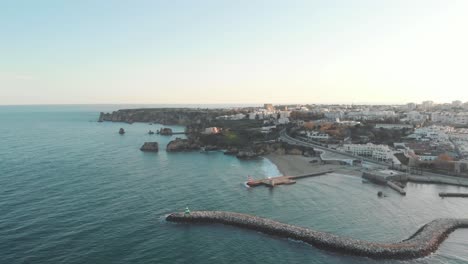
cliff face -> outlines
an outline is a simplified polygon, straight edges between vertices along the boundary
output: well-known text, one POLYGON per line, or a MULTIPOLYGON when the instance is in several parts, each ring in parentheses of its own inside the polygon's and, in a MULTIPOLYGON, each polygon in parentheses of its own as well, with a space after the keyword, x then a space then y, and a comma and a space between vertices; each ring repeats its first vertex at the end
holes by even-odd
POLYGON ((101 112, 99 118, 99 122, 107 121, 116 122, 125 122, 129 123, 138 122, 151 122, 169 125, 179 125, 200 124, 207 123, 213 120, 218 116, 234 114, 237 111, 224 109, 207 109, 173 108, 157 108, 151 109, 124 109, 108 113, 101 112))
POLYGON ((176 139, 169 142, 166 148, 166 151, 171 152, 189 151, 198 150, 200 149, 200 146, 198 142, 189 139, 185 139, 177 138, 176 139))

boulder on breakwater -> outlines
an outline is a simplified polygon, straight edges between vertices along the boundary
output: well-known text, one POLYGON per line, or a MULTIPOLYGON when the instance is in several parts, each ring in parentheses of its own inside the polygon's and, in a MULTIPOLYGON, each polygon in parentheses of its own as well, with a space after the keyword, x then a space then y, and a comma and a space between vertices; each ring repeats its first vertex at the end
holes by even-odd
POLYGON ((426 256, 435 251, 439 246, 451 232, 459 228, 468 228, 468 219, 437 219, 425 225, 409 238, 400 242, 394 243, 389 243, 371 242, 335 235, 306 228, 278 222, 268 219, 250 215, 232 212, 216 211, 194 211, 189 214, 179 213, 174 213, 167 216, 165 220, 173 222, 216 223, 241 227, 274 235, 302 241, 323 249, 336 251, 352 255, 369 257, 379 259, 412 259, 426 256))
POLYGON ((141 147, 140 149, 141 151, 150 152, 158 152, 159 150, 158 142, 145 142, 141 147))

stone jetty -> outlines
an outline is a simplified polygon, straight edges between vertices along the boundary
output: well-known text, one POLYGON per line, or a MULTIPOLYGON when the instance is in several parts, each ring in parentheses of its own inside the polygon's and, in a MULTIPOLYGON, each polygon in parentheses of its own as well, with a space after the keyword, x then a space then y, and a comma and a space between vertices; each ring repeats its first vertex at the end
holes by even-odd
POLYGON ((468 193, 454 193, 440 192, 439 195, 441 197, 461 197, 468 198, 468 193))
POLYGON ((166 221, 177 222, 202 223, 216 223, 240 227, 278 236, 302 241, 321 249, 330 250, 352 255, 368 257, 378 259, 412 259, 426 256, 437 250, 438 246, 444 241, 451 232, 459 228, 468 228, 468 219, 437 219, 421 227, 417 232, 407 239, 400 242, 394 243, 371 242, 335 235, 329 233, 317 231, 307 228, 281 223, 273 220, 245 214, 221 211, 193 211, 188 214, 184 214, 183 212, 170 214, 166 217, 166 221))
POLYGON ((264 185, 270 187, 274 187, 278 185, 286 185, 295 184, 297 179, 320 176, 330 173, 331 173, 335 172, 332 170, 326 170, 328 171, 323 171, 314 173, 295 176, 283 176, 271 177, 258 180, 254 180, 252 179, 248 181, 247 180, 247 185, 251 187, 255 187, 257 186, 264 185))

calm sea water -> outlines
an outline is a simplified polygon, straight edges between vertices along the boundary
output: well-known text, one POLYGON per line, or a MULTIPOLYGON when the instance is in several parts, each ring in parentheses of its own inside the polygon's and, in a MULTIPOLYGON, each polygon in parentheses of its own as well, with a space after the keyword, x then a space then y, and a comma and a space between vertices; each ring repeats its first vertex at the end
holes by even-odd
MULTIPOLYGON (((183 209, 187 205, 193 210, 226 210, 253 214, 289 223, 356 238, 377 241, 398 241, 407 237, 428 221, 438 217, 468 217, 468 198, 439 199, 437 193, 441 191, 468 191, 464 188, 421 184, 409 184, 407 197, 403 197, 383 187, 362 183, 360 178, 343 175, 332 175, 302 180, 292 186, 280 186, 274 189, 263 188, 247 189, 243 184, 248 174, 258 177, 279 175, 277 168, 267 160, 241 161, 221 153, 166 153, 163 148, 172 137, 145 134, 149 129, 156 130, 161 126, 144 124, 97 123, 98 112, 113 110, 110 106, 63 106, 37 107, 0 107, 0 263, 295 263, 377 263, 371 259, 343 255, 320 250, 304 243, 221 225, 192 225, 168 223, 163 220, 165 214, 183 209), (144 141, 158 141, 163 150, 158 153, 144 153, 138 150, 144 141), (381 189, 389 196, 379 200, 375 194, 381 189), (121 137, 117 132, 121 126, 128 132, 121 137)), ((452 234, 437 252, 423 259, 402 262, 382 261, 378 263, 468 263, 468 230, 458 230, 452 234)), ((172 126, 175 131, 184 127, 172 126)))

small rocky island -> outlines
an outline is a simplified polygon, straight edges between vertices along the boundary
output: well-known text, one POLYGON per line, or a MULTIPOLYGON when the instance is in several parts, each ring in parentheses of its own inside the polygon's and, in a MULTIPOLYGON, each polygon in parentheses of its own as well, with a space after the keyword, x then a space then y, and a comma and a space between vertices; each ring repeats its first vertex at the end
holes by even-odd
POLYGON ((149 152, 157 152, 159 151, 159 147, 158 142, 146 142, 141 146, 140 150, 142 151, 149 152))
POLYGON ((160 135, 165 135, 170 136, 174 133, 173 132, 171 128, 162 128, 159 132, 160 135))

